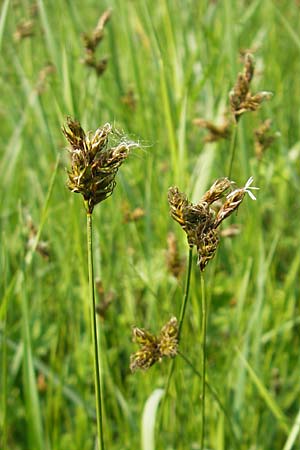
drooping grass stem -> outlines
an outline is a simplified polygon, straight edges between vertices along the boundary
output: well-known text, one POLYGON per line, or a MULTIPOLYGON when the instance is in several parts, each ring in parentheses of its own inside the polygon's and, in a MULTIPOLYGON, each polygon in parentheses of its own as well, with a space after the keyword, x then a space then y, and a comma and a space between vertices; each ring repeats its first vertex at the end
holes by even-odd
POLYGON ((95 383, 96 405, 97 427, 97 432, 98 450, 105 450, 103 431, 103 420, 101 380, 100 361, 100 355, 98 349, 98 339, 96 315, 94 281, 93 254, 92 227, 92 214, 87 212, 87 239, 88 261, 89 285, 90 308, 91 318, 91 322, 92 342, 94 354, 94 371, 95 383))
MULTIPOLYGON (((187 269, 186 278, 185 289, 182 303, 180 312, 178 330, 178 343, 180 340, 181 332, 185 315, 188 298, 189 297, 190 283, 192 263, 192 257, 193 249, 191 247, 188 254, 188 265, 187 269)), ((169 371, 166 385, 164 398, 162 408, 163 412, 165 404, 168 394, 171 380, 174 370, 175 364, 175 359, 173 359, 171 363, 169 371)))
POLYGON ((201 426, 200 445, 200 449, 203 450, 204 446, 205 428, 205 404, 206 382, 205 384, 206 376, 206 340, 207 318, 207 302, 205 292, 205 282, 203 273, 201 273, 201 297, 202 319, 201 333, 202 349, 202 372, 201 376, 202 380, 202 392, 201 401, 202 405, 201 412, 201 426))

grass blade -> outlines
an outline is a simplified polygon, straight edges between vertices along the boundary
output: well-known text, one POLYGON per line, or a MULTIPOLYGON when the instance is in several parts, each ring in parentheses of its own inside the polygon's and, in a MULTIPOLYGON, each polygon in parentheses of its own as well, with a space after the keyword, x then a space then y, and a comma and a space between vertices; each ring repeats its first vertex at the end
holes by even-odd
POLYGON ((155 437, 154 433, 155 429, 155 423, 156 415, 159 403, 161 399, 164 394, 164 389, 155 389, 147 400, 143 410, 142 421, 142 427, 141 431, 142 435, 142 450, 155 450, 155 437))
POLYGON ((239 358, 242 363, 246 369, 252 381, 256 387, 260 395, 267 405, 272 413, 279 423, 279 424, 283 431, 287 434, 289 433, 289 428, 287 424, 287 419, 282 411, 274 399, 269 392, 250 365, 239 350, 237 348, 236 350, 239 358))

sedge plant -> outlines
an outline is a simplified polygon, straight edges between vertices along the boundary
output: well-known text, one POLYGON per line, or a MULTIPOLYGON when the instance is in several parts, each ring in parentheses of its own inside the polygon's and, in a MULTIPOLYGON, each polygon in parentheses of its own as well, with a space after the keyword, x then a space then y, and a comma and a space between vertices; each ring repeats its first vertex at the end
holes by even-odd
POLYGON ((95 206, 109 197, 113 192, 116 183, 115 178, 119 168, 127 157, 131 148, 136 147, 136 143, 130 142, 113 129, 109 122, 98 128, 93 134, 85 133, 79 122, 69 117, 66 124, 62 130, 70 145, 69 150, 71 161, 71 168, 68 172, 68 188, 75 193, 79 193, 83 196, 87 222, 87 242, 88 264, 89 291, 92 341, 94 360, 94 370, 96 405, 97 427, 97 440, 99 450, 105 450, 103 426, 103 408, 101 366, 101 350, 98 333, 95 298, 95 286, 93 262, 93 228, 92 215, 95 206))
MULTIPOLYGON (((246 193, 254 200, 257 200, 251 190, 259 189, 251 186, 253 179, 251 176, 244 187, 231 190, 234 183, 227 178, 223 178, 216 180, 207 192, 205 193, 197 204, 190 202, 185 194, 179 191, 178 187, 172 187, 169 189, 168 198, 172 218, 181 225, 187 236, 189 247, 189 261, 191 261, 193 247, 196 247, 198 258, 197 263, 200 269, 201 275, 201 308, 202 312, 201 335, 202 350, 201 367, 202 394, 201 399, 201 425, 200 446, 201 450, 204 448, 205 425, 205 407, 206 381, 206 344, 207 322, 207 301, 205 291, 204 271, 208 263, 215 255, 219 242, 219 225, 236 210, 242 202, 246 193), (214 204, 223 200, 225 196, 225 199, 217 211, 214 204)), ((188 297, 190 278, 191 265, 189 262, 187 277, 187 284, 181 308, 180 329, 181 330, 185 314, 188 297)), ((167 383, 166 394, 169 387, 172 371, 170 371, 167 383)))
MULTIPOLYGON (((225 139, 230 140, 229 149, 228 177, 231 178, 233 165, 235 154, 237 141, 238 125, 243 114, 250 112, 254 112, 258 110, 263 102, 268 100, 272 97, 272 93, 268 91, 260 91, 254 94, 251 91, 251 84, 255 71, 255 61, 252 53, 246 53, 244 57, 244 64, 243 71, 238 74, 233 87, 229 93, 229 105, 225 110, 223 123, 217 124, 202 118, 198 118, 194 119, 193 123, 201 128, 206 129, 208 132, 203 141, 209 143, 220 141, 218 140, 225 139)), ((259 137, 267 132, 270 124, 268 122, 263 128, 259 130, 259 137)), ((270 136, 266 144, 269 145, 273 142, 274 138, 270 141, 270 136)))
POLYGON ((189 247, 189 255, 185 291, 180 311, 179 321, 174 317, 164 325, 158 336, 151 333, 143 328, 134 327, 132 331, 133 339, 140 347, 138 351, 131 355, 130 362, 131 371, 134 372, 139 369, 147 370, 157 362, 161 362, 166 357, 173 358, 168 375, 165 393, 166 399, 174 367, 175 358, 178 353, 188 365, 192 367, 194 372, 201 380, 201 388, 202 392, 201 401, 201 422, 200 449, 204 450, 205 424, 205 401, 206 387, 208 386, 211 393, 228 417, 225 409, 215 392, 208 384, 206 378, 206 340, 207 318, 207 301, 205 291, 204 271, 209 261, 214 258, 219 242, 219 227, 224 220, 237 210, 247 193, 251 199, 257 200, 251 190, 257 190, 257 187, 252 187, 253 177, 250 177, 243 187, 234 189, 234 182, 226 178, 217 179, 196 205, 190 202, 185 194, 179 191, 178 187, 170 187, 168 194, 168 199, 172 218, 181 225, 186 234, 189 247), (195 246, 198 254, 197 263, 200 269, 201 277, 201 306, 202 312, 201 335, 202 350, 201 365, 201 371, 197 370, 185 355, 180 352, 179 347, 180 339, 188 301, 190 285, 190 279, 192 263, 192 253, 195 246))

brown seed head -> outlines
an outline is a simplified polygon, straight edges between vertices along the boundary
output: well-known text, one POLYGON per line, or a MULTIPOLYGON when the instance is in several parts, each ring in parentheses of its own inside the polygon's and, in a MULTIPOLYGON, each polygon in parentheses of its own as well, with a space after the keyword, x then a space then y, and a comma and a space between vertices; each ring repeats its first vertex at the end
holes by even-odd
POLYGON ((227 195, 225 202, 218 212, 214 224, 214 228, 217 228, 223 220, 230 216, 240 205, 244 198, 246 193, 254 200, 257 199, 251 191, 260 189, 256 187, 250 187, 253 181, 253 177, 250 177, 246 183, 244 187, 236 189, 227 195))
POLYGON ((264 91, 258 93, 254 95, 250 92, 250 84, 253 77, 254 71, 254 57, 250 54, 246 54, 245 58, 244 69, 243 73, 239 73, 237 79, 236 83, 229 95, 230 101, 231 110, 236 122, 243 113, 250 111, 256 111, 264 100, 268 100, 272 97, 272 93, 264 91))
POLYGON ((205 232, 200 235, 197 244, 198 259, 197 263, 199 266, 201 271, 203 271, 208 263, 215 255, 219 242, 218 234, 216 230, 211 228, 205 232))
POLYGON ((131 355, 130 360, 130 370, 133 372, 139 369, 146 370, 150 368, 155 362, 160 361, 164 357, 175 357, 177 353, 178 343, 178 332, 177 319, 173 316, 168 323, 164 325, 158 337, 143 329, 133 327, 132 331, 133 337, 133 341, 138 343, 141 347, 138 351, 131 355))
POLYGON ((205 202, 209 204, 209 205, 213 203, 223 197, 228 190, 232 185, 232 181, 231 181, 227 178, 220 178, 215 181, 211 187, 203 196, 200 201, 201 202, 205 202))
POLYGON ((99 44, 102 40, 104 36, 104 28, 106 24, 110 18, 111 14, 111 10, 109 9, 103 13, 99 19, 96 27, 91 33, 87 32, 82 34, 83 43, 85 48, 85 55, 83 59, 83 63, 90 67, 94 68, 98 76, 102 75, 106 68, 109 59, 105 58, 98 59, 96 55, 96 51, 99 44))
POLYGON ((226 199, 217 212, 212 208, 213 203, 218 202, 232 186, 233 182, 227 178, 223 178, 216 180, 208 191, 204 194, 199 203, 195 205, 189 202, 185 194, 179 192, 178 188, 170 188, 168 195, 171 215, 181 226, 187 234, 188 242, 191 248, 195 245, 198 253, 198 264, 202 272, 210 260, 214 257, 219 241, 217 229, 221 222, 236 210, 242 201, 246 193, 253 199, 256 199, 251 190, 259 188, 251 187, 253 179, 251 176, 243 188, 236 189, 227 195, 226 199))
POLYGON ((178 323, 176 317, 172 317, 167 324, 165 324, 161 330, 158 340, 159 342, 159 348, 161 356, 173 357, 176 356, 178 349, 178 323))
POLYGON ((111 16, 111 11, 112 10, 108 9, 101 15, 95 28, 92 32, 93 33, 83 33, 82 37, 86 50, 88 50, 94 53, 99 43, 100 43, 104 36, 104 29, 105 25, 109 20, 111 16))
POLYGON ((185 225, 184 217, 184 213, 188 207, 189 203, 185 194, 181 193, 177 187, 170 187, 168 191, 168 200, 170 207, 170 213, 173 219, 178 222, 181 226, 185 225))
POLYGON ((170 187, 168 193, 168 199, 170 207, 170 213, 173 219, 179 223, 182 227, 186 233, 188 241, 190 247, 196 246, 196 236, 198 228, 204 229, 211 221, 211 217, 209 207, 207 203, 200 202, 199 204, 195 205, 188 201, 186 196, 179 191, 177 187, 170 187))
POLYGON ((71 169, 68 173, 69 177, 68 186, 72 192, 79 193, 83 195, 88 213, 92 213, 94 206, 109 197, 112 193, 115 186, 115 177, 120 166, 127 157, 131 147, 137 146, 137 144, 126 141, 123 137, 115 147, 110 147, 109 143, 111 137, 114 133, 112 126, 108 123, 97 129, 95 133, 91 136, 86 134, 78 121, 68 118, 67 124, 62 130, 70 144, 71 169))
POLYGON ((244 77, 246 81, 250 84, 254 74, 255 64, 253 55, 249 53, 248 52, 245 56, 244 71, 244 77))

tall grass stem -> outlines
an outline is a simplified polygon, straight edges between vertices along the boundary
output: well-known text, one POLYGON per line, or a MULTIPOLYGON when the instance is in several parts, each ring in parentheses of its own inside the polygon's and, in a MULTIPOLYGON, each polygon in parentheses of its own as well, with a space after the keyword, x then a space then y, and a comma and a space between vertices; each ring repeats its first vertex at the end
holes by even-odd
POLYGON ((201 273, 201 296, 202 318, 201 334, 202 348, 202 376, 201 374, 202 382, 202 392, 201 401, 202 405, 201 414, 201 428, 200 445, 200 449, 203 450, 204 448, 205 426, 205 404, 206 382, 205 384, 206 376, 206 340, 207 318, 207 302, 205 292, 205 282, 203 273, 201 273))
POLYGON ((234 124, 231 137, 230 144, 230 149, 229 151, 230 159, 228 171, 228 177, 230 180, 232 173, 233 163, 235 155, 236 142, 237 138, 237 124, 234 124))
POLYGON ((185 290, 180 312, 178 330, 178 340, 180 340, 181 333, 183 322, 185 315, 187 303, 189 295, 190 285, 191 272, 192 262, 192 255, 193 249, 191 248, 189 249, 188 260, 188 266, 187 270, 186 279, 185 290))
MULTIPOLYGON (((180 341, 180 338, 183 322, 185 315, 187 303, 189 295, 190 285, 191 272, 192 262, 192 257, 193 249, 191 248, 189 249, 188 258, 188 266, 186 276, 185 290, 183 299, 180 312, 178 330, 178 341, 180 341)), ((162 411, 164 411, 164 408, 166 400, 168 396, 169 389, 171 380, 174 370, 175 363, 175 359, 173 359, 171 363, 168 375, 165 391, 164 397, 162 405, 162 411)))
POLYGON ((96 404, 97 428, 97 437, 99 450, 105 450, 104 442, 103 429, 102 393, 101 386, 100 355, 98 349, 98 339, 96 315, 95 295, 94 284, 93 250, 92 239, 92 214, 87 213, 87 239, 88 261, 89 283, 90 310, 91 314, 91 320, 92 342, 94 353, 94 372, 95 382, 96 404))

